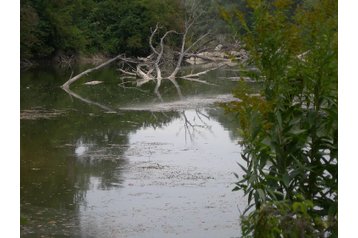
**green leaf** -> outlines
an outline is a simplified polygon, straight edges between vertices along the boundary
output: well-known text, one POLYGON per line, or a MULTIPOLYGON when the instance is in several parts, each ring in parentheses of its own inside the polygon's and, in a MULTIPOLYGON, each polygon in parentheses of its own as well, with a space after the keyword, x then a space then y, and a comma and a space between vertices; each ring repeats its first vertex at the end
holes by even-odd
POLYGON ((237 191, 241 189, 237 186, 233 188, 232 191, 237 191))
POLYGON ((242 165, 238 163, 238 164, 242 170, 246 173, 248 173, 248 169, 242 165))
POLYGON ((290 178, 288 174, 286 172, 282 177, 282 181, 285 186, 288 187, 289 187, 290 178))
POLYGON ((257 189, 257 194, 258 192, 259 198, 263 201, 267 200, 266 199, 265 193, 262 189, 258 188, 260 189, 257 189))
POLYGON ((288 132, 291 134, 295 135, 299 135, 304 133, 308 130, 304 129, 292 129, 288 132))
POLYGON ((275 114, 278 125, 281 130, 283 126, 282 120, 282 117, 280 112, 278 109, 275 114))

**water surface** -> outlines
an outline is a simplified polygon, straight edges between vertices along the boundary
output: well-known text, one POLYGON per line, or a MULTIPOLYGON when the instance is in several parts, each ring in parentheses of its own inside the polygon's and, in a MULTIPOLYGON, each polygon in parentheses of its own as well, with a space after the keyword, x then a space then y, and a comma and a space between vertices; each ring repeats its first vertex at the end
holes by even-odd
POLYGON ((67 80, 71 72, 67 70, 48 68, 21 72, 21 214, 22 220, 21 235, 25 237, 239 237, 239 209, 246 207, 241 193, 231 192, 235 179, 233 172, 240 172, 236 163, 241 158, 235 121, 226 114, 216 102, 233 100, 230 93, 236 83, 221 79, 228 74, 223 71, 212 72, 205 79, 219 86, 204 85, 193 82, 179 81, 182 98, 171 82, 164 82, 161 91, 162 100, 153 92, 154 84, 145 85, 139 89, 119 87, 122 80, 114 69, 106 69, 80 80, 72 86, 72 91, 84 100, 68 94, 59 87, 67 80), (84 85, 85 81, 100 80, 104 83, 96 85, 84 85))

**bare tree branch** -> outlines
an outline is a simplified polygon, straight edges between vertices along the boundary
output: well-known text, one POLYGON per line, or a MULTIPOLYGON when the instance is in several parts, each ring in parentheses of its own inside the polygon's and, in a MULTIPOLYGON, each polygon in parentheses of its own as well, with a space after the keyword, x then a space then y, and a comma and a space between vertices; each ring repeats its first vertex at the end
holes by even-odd
POLYGON ((98 70, 102 68, 119 59, 120 59, 124 61, 136 62, 130 59, 124 58, 122 54, 120 55, 119 55, 95 67, 88 69, 85 71, 75 76, 70 78, 67 82, 65 82, 62 86, 63 89, 68 89, 70 85, 76 81, 80 78, 94 71, 98 70))
POLYGON ((224 66, 226 64, 220 64, 219 66, 211 68, 207 70, 203 71, 193 74, 186 75, 184 76, 179 77, 185 79, 191 78, 198 77, 202 75, 206 74, 211 71, 218 69, 224 66))
MULTIPOLYGON (((183 58, 192 56, 204 58, 206 57, 188 53, 204 39, 208 37, 210 33, 208 32, 200 36, 191 44, 187 46, 189 34, 191 30, 197 22, 198 18, 204 13, 198 11, 198 6, 199 2, 195 1, 191 1, 189 6, 185 6, 188 10, 185 17, 184 30, 181 34, 173 30, 166 31, 164 34, 160 33, 161 26, 157 23, 154 29, 152 29, 149 39, 149 46, 152 52, 150 56, 142 58, 138 57, 137 59, 126 58, 122 55, 119 55, 95 67, 88 69, 81 73, 73 77, 71 76, 69 80, 61 86, 67 92, 80 100, 85 101, 79 96, 69 90, 70 85, 80 78, 94 71, 102 68, 117 60, 121 60, 121 67, 117 70, 128 77, 137 78, 136 85, 138 87, 150 81, 156 82, 154 91, 162 101, 159 91, 163 79, 168 79, 173 83, 177 90, 179 96, 183 97, 179 86, 175 79, 182 66, 183 58), (162 71, 168 62, 166 62, 163 58, 165 47, 164 40, 171 34, 177 34, 181 37, 180 50, 175 67, 171 73, 166 77, 162 75, 162 71), (158 34, 162 34, 157 44, 155 43, 155 39, 158 34), (125 64, 128 65, 126 69, 125 64)), ((193 74, 190 74, 179 77, 179 78, 191 81, 202 83, 209 85, 215 85, 199 79, 200 76, 205 74, 222 66, 222 65, 193 74)), ((124 83, 118 85, 125 88, 129 88, 124 83)))
POLYGON ((159 26, 157 22, 155 29, 153 30, 149 39, 149 45, 153 52, 157 55, 158 55, 160 54, 156 51, 155 46, 154 48, 152 41, 153 43, 153 38, 158 30, 159 26))
POLYGON ((210 34, 210 32, 208 32, 198 38, 191 46, 186 49, 184 53, 188 53, 192 48, 193 47, 202 40, 210 34))
POLYGON ((178 73, 182 63, 184 57, 185 47, 186 38, 188 31, 190 28, 192 24, 192 23, 187 26, 186 24, 185 30, 182 37, 182 41, 181 48, 178 60, 175 68, 171 75, 167 78, 170 79, 175 79, 177 73, 178 73))
POLYGON ((122 69, 117 69, 124 74, 131 76, 134 76, 134 78, 137 74, 133 72, 126 71, 122 69))

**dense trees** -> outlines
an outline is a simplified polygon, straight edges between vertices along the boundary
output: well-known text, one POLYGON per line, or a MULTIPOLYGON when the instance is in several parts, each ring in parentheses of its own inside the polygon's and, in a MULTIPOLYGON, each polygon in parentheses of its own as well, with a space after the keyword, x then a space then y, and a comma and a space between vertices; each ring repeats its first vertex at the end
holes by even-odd
POLYGON ((148 40, 150 33, 150 27, 153 27, 158 21, 162 26, 173 29, 180 29, 182 16, 181 11, 181 1, 163 0, 157 0, 153 1, 145 0, 134 1, 126 0, 63 0, 59 1, 39 0, 21 0, 21 59, 36 59, 49 57, 53 57, 58 54, 62 54, 73 55, 81 53, 97 53, 108 54, 127 53, 133 55, 143 55, 149 52, 148 40))
POLYGON ((42 58, 52 56, 60 51, 67 52, 73 52, 77 49, 81 50, 85 42, 85 37, 77 25, 76 27, 74 15, 76 10, 75 4, 68 4, 72 1, 59 1, 25 0, 21 2, 21 13, 20 17, 21 21, 21 31, 20 35, 21 41, 21 59, 42 58))
MULTIPOLYGON (((132 56, 140 56, 147 55, 150 51, 148 40, 151 33, 151 28, 155 27, 158 22, 162 27, 162 31, 173 30, 180 32, 184 31, 184 24, 186 16, 185 12, 190 12, 190 7, 195 7, 197 12, 201 12, 201 21, 192 29, 193 34, 199 35, 211 30, 217 37, 219 41, 223 40, 222 36, 228 33, 229 28, 219 16, 219 6, 232 6, 231 1, 223 0, 140 0, 61 0, 57 1, 45 0, 21 0, 20 16, 21 20, 21 60, 34 60, 54 57, 60 55, 90 55, 94 54, 115 55, 122 53, 132 56)), ((181 44, 174 39, 168 43, 181 44)), ((188 40, 190 45, 191 36, 188 36, 188 40)))

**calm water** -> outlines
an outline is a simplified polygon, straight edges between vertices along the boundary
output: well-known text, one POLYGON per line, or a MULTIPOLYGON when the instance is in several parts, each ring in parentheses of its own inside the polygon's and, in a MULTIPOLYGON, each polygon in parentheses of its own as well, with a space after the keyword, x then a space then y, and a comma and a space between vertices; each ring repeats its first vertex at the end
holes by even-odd
POLYGON ((177 89, 169 82, 165 83, 160 90, 163 102, 153 92, 154 84, 145 85, 139 89, 118 87, 122 80, 113 69, 106 69, 90 75, 72 86, 73 96, 59 88, 69 77, 71 71, 48 68, 21 72, 21 215, 22 219, 21 232, 22 237, 239 237, 239 213, 246 205, 241 193, 231 192, 235 178, 232 173, 240 171, 236 163, 240 158, 240 148, 236 131, 237 125, 215 102, 231 100, 230 93, 236 83, 221 79, 229 74, 224 71, 210 73, 205 79, 220 86, 213 86, 178 80, 183 97, 179 96, 177 89), (105 83, 90 86, 82 84, 91 80, 101 80, 105 83))

